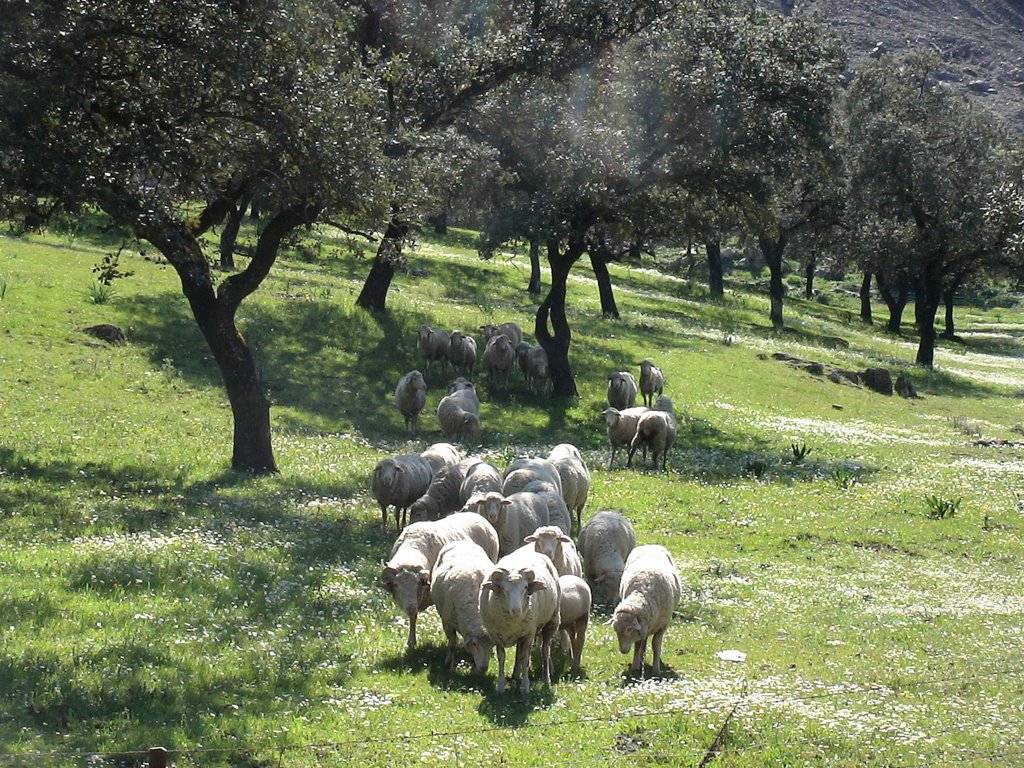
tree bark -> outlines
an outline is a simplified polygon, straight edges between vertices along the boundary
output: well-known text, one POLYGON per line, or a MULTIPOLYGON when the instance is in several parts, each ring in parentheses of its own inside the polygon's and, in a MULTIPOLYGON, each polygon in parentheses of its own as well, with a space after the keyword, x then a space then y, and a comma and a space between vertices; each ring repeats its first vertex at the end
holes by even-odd
POLYGON ((959 281, 955 281, 943 289, 942 296, 945 310, 944 325, 944 332, 941 334, 944 339, 956 339, 954 317, 954 301, 960 285, 959 281))
POLYGON ((434 234, 440 236, 446 235, 448 231, 447 223, 448 219, 448 210, 443 210, 428 218, 428 221, 433 228, 434 234))
POLYGON ((770 301, 770 319, 774 328, 779 331, 784 327, 783 310, 784 293, 783 270, 783 254, 787 241, 783 235, 772 239, 762 236, 759 240, 760 246, 770 271, 769 291, 770 301))
POLYGON ((556 240, 548 240, 548 258, 551 271, 551 288, 538 309, 535 324, 535 336, 548 355, 550 373, 552 380, 552 395, 562 397, 579 397, 568 356, 571 340, 571 331, 567 319, 565 306, 567 279, 571 268, 584 252, 585 246, 582 237, 571 241, 566 251, 562 253, 556 240), (550 319, 551 330, 547 327, 550 319))
POLYGON ((897 335, 901 335, 902 316, 909 298, 909 281, 902 275, 897 276, 894 286, 884 271, 878 270, 875 275, 879 292, 888 307, 889 313, 886 330, 897 335))
POLYGON ((606 318, 618 319, 620 316, 615 299, 609 271, 607 265, 609 260, 605 254, 591 250, 590 255, 591 264, 598 284, 602 315, 606 318))
POLYGON ((721 255, 721 242, 717 239, 707 239, 704 243, 707 256, 707 260, 709 272, 709 292, 712 299, 720 299, 724 297, 724 284, 723 265, 721 255))
POLYGON ((915 363, 928 368, 933 367, 936 335, 935 320, 942 297, 942 287, 940 277, 932 264, 926 263, 918 280, 915 302, 915 318, 919 335, 919 343, 915 363))
POLYGON ((249 197, 243 197, 231 210, 228 215, 227 221, 222 231, 219 245, 220 259, 220 268, 225 271, 231 271, 235 270, 234 256, 237 239, 243 217, 249 204, 249 197))
POLYGON ((392 218, 382 239, 370 271, 356 301, 356 305, 371 312, 385 312, 387 295, 394 276, 401 252, 402 242, 408 231, 408 225, 402 224, 392 218))
POLYGON ((816 260, 811 258, 805 266, 805 298, 810 301, 813 297, 813 289, 814 275, 816 267, 816 260))
POLYGON ((529 255, 531 270, 529 282, 527 290, 531 295, 538 296, 541 292, 542 285, 541 280, 542 280, 540 260, 540 243, 539 236, 535 233, 531 233, 529 243, 529 255))
POLYGON ((862 321, 868 324, 872 323, 871 289, 872 273, 869 271, 864 271, 860 291, 860 317, 862 321))

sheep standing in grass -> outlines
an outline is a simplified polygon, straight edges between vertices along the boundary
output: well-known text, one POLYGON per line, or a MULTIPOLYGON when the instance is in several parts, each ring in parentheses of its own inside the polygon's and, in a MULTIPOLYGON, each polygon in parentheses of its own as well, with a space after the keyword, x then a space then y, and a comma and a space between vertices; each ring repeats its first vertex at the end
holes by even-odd
POLYGON ((560 627, 560 588, 557 574, 549 559, 532 550, 512 552, 498 561, 486 581, 482 583, 479 598, 480 613, 488 634, 494 643, 498 662, 497 692, 502 695, 506 688, 505 664, 506 648, 514 645, 517 649, 512 678, 519 680, 520 690, 524 694, 530 691, 529 664, 535 637, 540 634, 541 646, 542 675, 544 683, 550 685, 551 677, 551 646, 553 637, 560 627))
POLYGON ((426 383, 420 371, 414 370, 407 373, 400 378, 395 391, 394 400, 395 405, 403 417, 406 429, 411 434, 416 434, 419 429, 419 416, 425 406, 426 400, 426 383))
POLYGON ((666 470, 667 456, 674 443, 677 435, 677 428, 674 416, 671 412, 654 409, 642 414, 638 420, 636 431, 628 452, 627 467, 631 466, 632 459, 638 447, 651 450, 653 466, 657 467, 659 455, 661 458, 662 470, 666 470))
POLYGON ((591 589, 583 579, 573 575, 559 575, 560 597, 560 634, 563 651, 570 655, 572 672, 579 674, 583 649, 592 601, 591 589))
POLYGON ((662 395, 664 386, 664 375, 660 368, 655 365, 651 359, 645 359, 640 364, 640 374, 639 389, 642 396, 644 405, 649 407, 653 406, 655 395, 662 395))
POLYGON ((460 450, 455 445, 445 442, 432 444, 419 454, 431 465, 432 470, 435 475, 443 468, 451 465, 458 464, 462 458, 460 450))
POLYGON ((480 403, 473 386, 464 380, 458 378, 455 383, 465 382, 468 386, 462 385, 441 399, 437 409, 437 414, 441 431, 448 439, 468 440, 479 436, 481 432, 479 416, 480 403))
POLYGON ((497 559, 497 535, 492 526, 478 514, 457 513, 438 521, 414 523, 405 528, 394 544, 388 561, 384 565, 377 585, 390 593, 395 603, 409 618, 410 623, 407 644, 409 651, 415 647, 417 615, 431 604, 430 584, 431 574, 440 553, 445 545, 455 541, 468 540, 480 546, 492 561, 497 559))
POLYGON ((637 424, 641 415, 649 410, 645 407, 637 407, 622 409, 610 407, 604 410, 603 414, 607 427, 607 433, 611 449, 608 469, 612 469, 615 455, 619 447, 624 445, 628 448, 636 434, 637 424))
POLYGON ((424 363, 424 370, 429 376, 431 363, 437 361, 440 365, 442 375, 446 375, 447 371, 449 333, 445 331, 432 329, 426 323, 418 328, 417 350, 424 363))
POLYGON ((481 515, 498 531, 499 543, 499 556, 505 556, 521 546, 526 537, 542 526, 550 525, 558 527, 566 535, 570 533, 571 519, 563 499, 558 494, 547 492, 536 493, 526 492, 505 496, 499 493, 491 492, 470 498, 464 509, 481 515))
POLYGON ((610 407, 620 410, 634 407, 637 393, 637 383, 630 372, 622 371, 611 374, 608 379, 607 398, 610 407))
POLYGON ((554 565, 559 576, 570 575, 583 577, 583 566, 574 542, 562 529, 554 525, 539 526, 532 534, 525 537, 524 542, 533 544, 536 551, 549 557, 554 565))
POLYGON ((579 550, 583 561, 585 578, 592 587, 595 598, 607 603, 613 602, 618 598, 620 583, 626 560, 636 545, 636 536, 630 521, 620 513, 610 510, 603 510, 596 513, 581 529, 578 536, 579 550))
POLYGON ((507 322, 499 324, 486 324, 480 328, 483 335, 485 346, 492 337, 503 334, 507 336, 514 348, 522 342, 523 338, 523 334, 520 326, 513 322, 507 322))
POLYGON ((427 520, 435 520, 461 509, 464 503, 460 497, 460 490, 465 478, 477 464, 483 463, 478 457, 466 458, 454 465, 446 465, 436 472, 426 492, 411 505, 409 512, 410 521, 415 523, 427 520))
POLYGON ((632 648, 634 652, 630 670, 634 675, 642 672, 648 636, 652 639, 653 662, 651 667, 655 673, 661 672, 661 653, 663 636, 671 620, 673 612, 681 597, 681 584, 673 561, 667 550, 662 545, 644 545, 634 548, 625 564, 620 587, 620 600, 615 609, 612 624, 618 638, 620 651, 625 654, 632 648))
POLYGON ((505 470, 502 491, 506 496, 526 490, 528 486, 532 486, 530 490, 547 490, 563 495, 563 489, 560 475, 556 466, 549 459, 541 457, 521 457, 512 462, 505 470))
POLYGON ((547 458, 554 466, 560 477, 562 488, 562 495, 570 511, 575 514, 576 528, 580 528, 582 512, 586 505, 588 499, 591 482, 591 476, 584 460, 578 449, 573 444, 561 443, 552 449, 547 458))
POLYGON ((396 527, 400 528, 404 527, 406 513, 411 504, 426 492, 432 480, 433 472, 429 463, 420 454, 406 454, 382 460, 374 467, 371 482, 372 492, 382 511, 382 527, 387 528, 387 511, 389 506, 394 506, 396 527))
POLYGON ((493 644, 484 626, 480 611, 479 597, 481 585, 494 568, 494 562, 480 546, 470 541, 456 541, 448 544, 441 550, 431 576, 430 593, 439 615, 447 640, 446 666, 450 670, 454 669, 458 635, 462 635, 464 646, 472 657, 474 673, 486 674, 493 644))
POLYGON ((502 487, 502 477, 500 472, 494 465, 484 461, 481 461, 467 470, 459 489, 459 505, 462 509, 473 496, 490 492, 500 492, 502 487))
POLYGON ((477 344, 474 338, 458 330, 453 330, 450 335, 447 355, 454 373, 471 378, 477 359, 477 344))
POLYGON ((517 359, 527 387, 532 394, 539 395, 544 394, 551 386, 550 367, 547 353, 542 346, 532 346, 526 342, 521 342, 516 348, 517 359))
POLYGON ((516 354, 515 347, 507 335, 498 334, 487 341, 483 355, 483 361, 489 375, 489 382, 491 389, 495 390, 499 387, 507 388, 509 375, 516 362, 516 354))

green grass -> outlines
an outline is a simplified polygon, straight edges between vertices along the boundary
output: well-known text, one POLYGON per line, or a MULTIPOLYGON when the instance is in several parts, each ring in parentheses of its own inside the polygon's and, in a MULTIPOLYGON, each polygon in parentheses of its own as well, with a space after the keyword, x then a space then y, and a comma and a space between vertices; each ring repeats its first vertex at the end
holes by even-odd
POLYGON ((958 308, 962 344, 942 341, 933 373, 912 368, 914 342, 860 324, 849 288, 818 281, 829 303, 787 298, 787 332, 771 331, 766 302, 745 273, 730 275, 726 299, 711 304, 702 285, 648 268, 612 267, 622 319, 603 321, 594 278, 584 263, 572 275, 568 297, 579 402, 536 402, 517 381, 510 394, 483 402, 484 435, 474 450, 499 463, 567 440, 580 446, 594 475, 589 512, 619 508, 633 520, 641 540, 670 548, 688 592, 665 641, 665 674, 631 681, 603 611, 591 623, 581 679, 567 676, 526 696, 496 697, 493 678, 443 670, 444 638, 432 609, 422 616, 420 648, 406 657, 404 620, 373 583, 394 535, 381 533, 368 479, 376 460, 440 440, 433 414, 442 388, 431 387, 421 440, 409 440, 389 399, 398 376, 416 366, 414 334, 419 323, 474 330, 487 321, 515 320, 530 330, 535 304, 524 291, 529 269, 522 255, 477 260, 469 232, 422 244, 394 285, 385 317, 375 318, 353 308, 368 265, 338 240, 285 256, 265 285, 239 312, 271 394, 279 476, 254 479, 227 472, 231 424, 218 373, 189 315, 174 272, 143 245, 121 254, 121 267, 136 272, 101 303, 90 300, 91 268, 121 242, 95 221, 66 234, 0 238, 0 489, 0 764, 138 766, 145 748, 161 743, 178 766, 416 765, 700 765, 714 742, 716 766, 1005 765, 1020 761, 1024 592, 1019 428, 1024 421, 1024 313, 1015 307, 958 308), (667 472, 609 469, 601 411, 607 375, 650 356, 663 368, 681 430, 667 472), (913 402, 827 382, 762 356, 775 350, 856 370, 874 364, 909 373, 922 398, 913 402), (106 321, 126 329, 129 344, 109 347, 80 329, 106 321), (937 501, 955 501, 956 512, 935 520, 937 501), (727 649, 747 654, 738 664, 716 656, 727 649))

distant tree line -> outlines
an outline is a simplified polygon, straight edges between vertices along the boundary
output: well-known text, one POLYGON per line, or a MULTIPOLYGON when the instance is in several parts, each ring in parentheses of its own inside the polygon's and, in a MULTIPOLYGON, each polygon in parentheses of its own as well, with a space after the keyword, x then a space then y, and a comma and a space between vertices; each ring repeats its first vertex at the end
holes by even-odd
POLYGON ((185 298, 222 374, 234 418, 233 468, 256 473, 277 471, 270 435, 270 402, 235 314, 273 268, 282 244, 299 228, 328 222, 377 243, 357 305, 381 313, 407 244, 425 221, 442 228, 449 214, 471 206, 484 256, 512 241, 529 243, 532 266, 528 290, 538 298, 535 335, 549 354, 555 395, 575 396, 566 308, 568 274, 585 254, 596 272, 604 314, 618 315, 607 265, 669 241, 699 244, 706 256, 711 297, 725 293, 721 253, 724 242, 757 243, 769 267, 770 322, 784 327, 784 266, 790 256, 800 258, 810 275, 821 265, 862 272, 868 296, 874 279, 895 329, 912 294, 919 337, 918 364, 933 364, 936 313, 956 292, 988 276, 1018 275, 1024 250, 1024 183, 1019 139, 996 119, 936 82, 937 59, 918 52, 869 60, 843 81, 846 63, 839 38, 813 21, 723 0, 484 4, 461 0, 395 4, 366 0, 230 3, 41 0, 12 6, 0 31, 0 205, 10 218, 98 208, 132 234, 153 244, 177 272, 185 298), (244 213, 257 208, 259 237, 240 269, 234 270, 235 238, 244 213), (205 254, 199 238, 221 227, 220 273, 205 254), (547 293, 540 284, 542 258, 551 270, 547 293))

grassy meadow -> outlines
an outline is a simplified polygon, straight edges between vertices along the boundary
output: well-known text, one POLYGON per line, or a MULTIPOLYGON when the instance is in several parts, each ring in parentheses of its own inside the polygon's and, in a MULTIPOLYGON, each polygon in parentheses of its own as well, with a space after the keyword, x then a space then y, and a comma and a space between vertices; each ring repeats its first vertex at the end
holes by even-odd
POLYGON ((420 439, 408 440, 391 399, 398 376, 415 367, 415 328, 424 322, 451 330, 511 319, 532 330, 535 304, 525 292, 529 263, 511 254, 480 262, 466 233, 422 243, 392 288, 387 315, 374 318, 353 306, 370 263, 330 237, 288 253, 239 316, 272 397, 278 476, 257 479, 228 472, 231 422, 219 374, 189 314, 174 271, 145 246, 121 254, 121 268, 135 272, 102 296, 91 269, 121 242, 96 227, 72 235, 0 235, 0 766, 137 766, 148 746, 163 745, 176 766, 432 765, 992 766, 1024 763, 1024 397, 1024 308, 958 306, 960 342, 940 342, 934 372, 913 369, 913 332, 899 339, 867 326, 857 320, 856 285, 819 281, 819 300, 801 300, 796 275, 786 304, 787 332, 770 331, 766 298, 748 273, 732 275, 724 302, 710 303, 700 283, 652 269, 611 266, 622 319, 604 321, 590 265, 581 262, 571 277, 568 300, 579 401, 562 403, 529 397, 517 375, 510 394, 482 398, 483 437, 471 450, 499 464, 567 441, 580 446, 594 476, 588 510, 619 508, 634 522, 641 543, 663 543, 675 557, 687 594, 666 637, 663 674, 630 679, 604 609, 593 617, 578 680, 560 660, 558 681, 524 696, 494 694, 495 661, 486 677, 444 670, 444 636, 433 608, 421 617, 419 648, 405 655, 406 620, 374 582, 395 534, 383 531, 368 479, 377 460, 440 440, 434 409, 445 387, 433 379, 420 439), (609 465, 603 419, 606 376, 650 356, 663 368, 681 429, 666 472, 609 465), (833 383, 769 358, 776 351, 857 370, 874 365, 909 374, 921 397, 914 401, 833 383), (125 328, 129 344, 110 346, 81 332, 97 322, 125 328))

